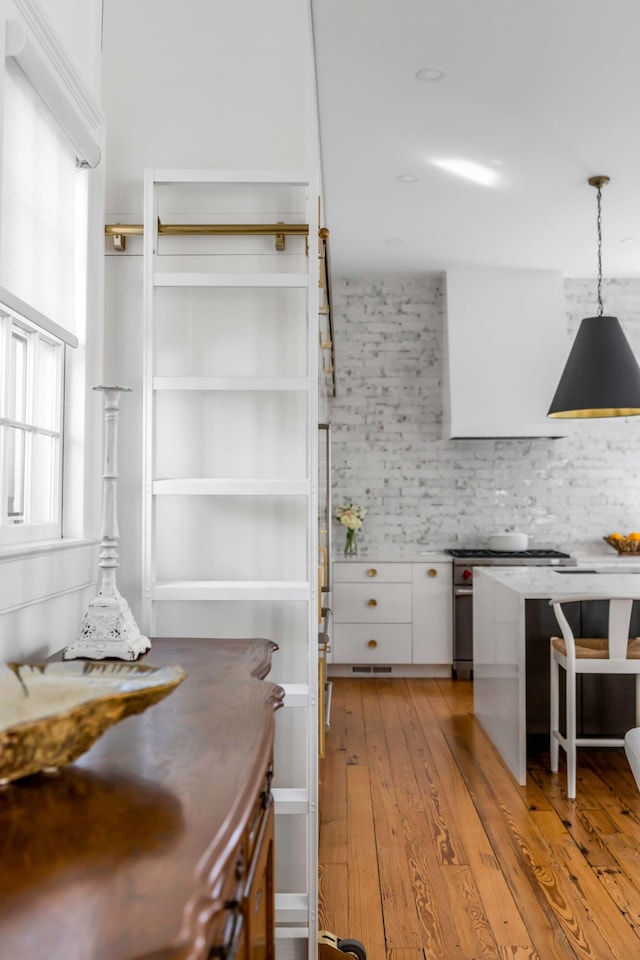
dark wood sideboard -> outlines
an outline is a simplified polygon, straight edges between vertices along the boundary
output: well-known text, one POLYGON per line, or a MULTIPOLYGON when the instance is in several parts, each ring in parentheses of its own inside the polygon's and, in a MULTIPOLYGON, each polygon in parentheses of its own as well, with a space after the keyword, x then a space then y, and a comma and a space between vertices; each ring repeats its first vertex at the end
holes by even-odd
POLYGON ((188 678, 162 702, 111 727, 84 757, 53 774, 39 774, 0 788, 0 960, 202 960, 206 958, 274 960, 273 807, 270 789, 275 709, 283 703, 283 689, 265 681, 276 644, 265 640, 161 639, 156 639, 144 661, 154 665, 181 663, 188 678))

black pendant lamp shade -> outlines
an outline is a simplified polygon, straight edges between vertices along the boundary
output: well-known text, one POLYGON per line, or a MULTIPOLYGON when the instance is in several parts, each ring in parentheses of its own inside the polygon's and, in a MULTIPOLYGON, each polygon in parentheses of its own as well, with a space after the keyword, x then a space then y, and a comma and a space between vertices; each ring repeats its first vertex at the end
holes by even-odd
POLYGON ((601 187, 610 180, 605 176, 594 176, 587 181, 598 190, 598 315, 582 320, 547 416, 553 418, 591 418, 622 417, 640 415, 640 369, 617 317, 603 316, 602 284, 601 187))
POLYGON ((587 317, 582 320, 547 416, 554 418, 592 418, 640 415, 640 369, 617 318, 610 316, 587 317))

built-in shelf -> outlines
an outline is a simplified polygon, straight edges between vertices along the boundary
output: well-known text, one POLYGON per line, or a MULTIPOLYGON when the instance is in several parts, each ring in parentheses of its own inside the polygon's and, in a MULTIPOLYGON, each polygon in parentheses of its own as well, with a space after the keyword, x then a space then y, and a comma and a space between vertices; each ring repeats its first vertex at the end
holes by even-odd
POLYGON ((182 600, 191 601, 290 600, 308 600, 310 596, 310 584, 306 582, 284 581, 234 581, 197 580, 193 581, 168 581, 156 583, 152 589, 152 599, 160 601, 175 601, 182 600))
POLYGON ((241 478, 237 479, 198 478, 154 480, 153 485, 153 494, 158 495, 255 496, 304 496, 310 493, 310 483, 307 479, 294 480, 241 478))
POLYGON ((286 684, 280 684, 285 693, 284 707, 307 707, 309 703, 309 688, 307 684, 286 684))
POLYGON ((282 926, 276 927, 275 936, 277 941, 288 940, 294 940, 298 939, 305 940, 309 937, 309 927, 293 926, 282 926))
POLYGON ((275 935, 277 940, 308 939, 309 933, 308 927, 294 926, 281 926, 276 928, 275 935))
POLYGON ((276 893, 275 898, 275 917, 276 923, 302 924, 307 920, 308 912, 308 895, 301 893, 276 893))
POLYGON ((310 389, 311 381, 305 377, 251 377, 245 376, 223 377, 175 377, 166 376, 153 378, 153 390, 184 391, 304 391, 310 389))
POLYGON ((303 814, 307 814, 309 810, 309 794, 307 789, 293 788, 273 788, 272 792, 274 800, 276 814, 287 814, 292 815, 303 814))
MULTIPOLYGON (((286 625, 292 619, 291 633, 285 625, 282 647, 288 678, 305 682, 283 684, 285 709, 297 732, 293 743, 286 723, 278 734, 276 751, 288 754, 281 773, 283 784, 273 788, 280 866, 276 881, 275 914, 279 960, 294 960, 317 953, 317 738, 318 669, 315 529, 317 525, 318 321, 320 286, 315 236, 324 244, 318 252, 324 268, 324 301, 328 302, 326 239, 318 228, 318 178, 305 170, 191 170, 157 169, 145 171, 143 242, 144 269, 144 382, 143 571, 143 613, 151 636, 158 617, 164 621, 172 602, 184 602, 185 617, 200 615, 197 603, 239 601, 239 616, 242 603, 265 602, 261 610, 270 622, 270 604, 277 612, 286 625), (159 521, 174 523, 169 496, 191 497, 189 512, 205 521, 213 502, 206 497, 263 497, 244 504, 258 518, 269 517, 277 505, 295 511, 290 523, 302 535, 303 515, 307 550, 284 558, 286 575, 304 579, 283 580, 170 579, 171 541, 156 534, 159 521), (305 258, 301 239, 295 246, 297 253, 258 258, 255 243, 238 243, 230 237, 263 232, 238 230, 243 224, 204 224, 214 191, 189 189, 189 197, 202 193, 204 206, 196 218, 207 234, 229 233, 229 241, 201 246, 170 241, 171 260, 158 256, 162 235, 159 231, 160 187, 173 184, 272 185, 262 199, 258 190, 221 190, 228 197, 247 195, 254 207, 243 202, 241 217, 246 221, 249 210, 297 209, 283 232, 314 239, 305 258), (241 472, 251 476, 232 477, 234 458, 198 461, 197 476, 171 477, 169 468, 156 471, 156 439, 158 431, 179 443, 197 411, 176 395, 190 393, 196 402, 219 407, 230 427, 261 441, 260 417, 245 429, 244 408, 259 408, 265 402, 286 409, 274 432, 285 459, 304 444, 308 469, 263 468, 277 476, 260 476, 263 460, 241 472), (261 348, 262 336, 245 351, 245 338, 254 330, 253 317, 262 318, 265 291, 271 289, 282 312, 283 325, 276 324, 268 358, 261 348), (180 338, 180 322, 188 314, 195 318, 192 349, 165 362, 172 339, 156 342, 158 322, 166 316, 175 322, 175 337, 180 338), (225 290, 242 290, 240 297, 252 306, 245 331, 243 310, 236 311, 225 290), (217 349, 219 336, 232 341, 238 362, 230 366, 217 349), (288 344, 293 321, 301 343, 288 344), (158 313, 158 289, 174 289, 161 298, 162 312, 158 313), (214 462, 223 476, 206 476, 214 462), (305 187, 304 191, 279 190, 278 185, 305 187), (213 291, 205 297, 194 294, 197 289, 213 291), (304 441, 300 428, 304 416, 304 441)), ((261 571, 277 576, 281 568, 261 565, 264 539, 265 558, 281 549, 281 534, 274 527, 240 566, 207 566, 206 540, 202 541, 201 564, 188 572, 251 575, 261 571)), ((163 193, 163 211, 180 202, 180 195, 171 189, 163 193)), ((211 624, 227 621, 227 611, 209 607, 211 624)), ((190 232, 166 221, 166 237, 190 232)), ((184 442, 196 455, 199 436, 187 434, 184 442)), ((223 500, 218 507, 239 508, 240 502, 223 500)), ((263 223, 270 235, 275 225, 263 223)))
POLYGON ((152 283, 157 287, 192 287, 257 288, 293 288, 308 289, 308 275, 301 273, 245 273, 175 272, 155 272, 152 283))
POLYGON ((185 183, 230 183, 236 185, 241 185, 245 184, 306 186, 309 182, 308 172, 303 169, 294 168, 278 170, 247 170, 219 169, 215 170, 203 169, 154 169, 154 182, 158 184, 185 183))

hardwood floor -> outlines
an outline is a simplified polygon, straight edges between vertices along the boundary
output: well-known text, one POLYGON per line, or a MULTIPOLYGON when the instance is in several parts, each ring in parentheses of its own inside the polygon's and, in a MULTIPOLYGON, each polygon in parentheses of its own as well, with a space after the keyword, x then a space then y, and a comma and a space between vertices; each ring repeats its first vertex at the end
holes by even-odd
POLYGON ((577 801, 566 800, 563 754, 558 775, 548 773, 548 753, 531 757, 527 787, 518 786, 472 715, 472 683, 445 680, 355 680, 334 678, 331 725, 321 769, 320 816, 320 929, 364 942, 368 960, 599 960, 637 960, 640 956, 640 795, 622 750, 579 750, 577 801))

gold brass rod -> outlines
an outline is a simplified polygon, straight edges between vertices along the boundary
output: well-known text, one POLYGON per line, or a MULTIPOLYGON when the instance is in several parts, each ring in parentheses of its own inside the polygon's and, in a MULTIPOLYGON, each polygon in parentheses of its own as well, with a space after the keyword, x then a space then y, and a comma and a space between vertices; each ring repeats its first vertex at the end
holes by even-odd
MULTIPOLYGON (((264 235, 269 236, 281 234, 299 236, 307 236, 309 231, 308 224, 292 224, 277 223, 273 224, 160 224, 158 228, 158 235, 249 235, 253 236, 264 235)), ((106 224, 105 229, 105 236, 126 236, 143 235, 143 224, 106 224)))
POLYGON ((331 394, 335 399, 336 395, 336 380, 334 372, 335 361, 334 338, 333 312, 331 300, 331 265, 329 251, 329 232, 327 229, 324 237, 321 229, 320 234, 323 247, 323 256, 325 275, 325 286, 326 308, 328 327, 328 339, 331 343, 330 354, 330 369, 324 372, 332 377, 331 384, 331 394))

